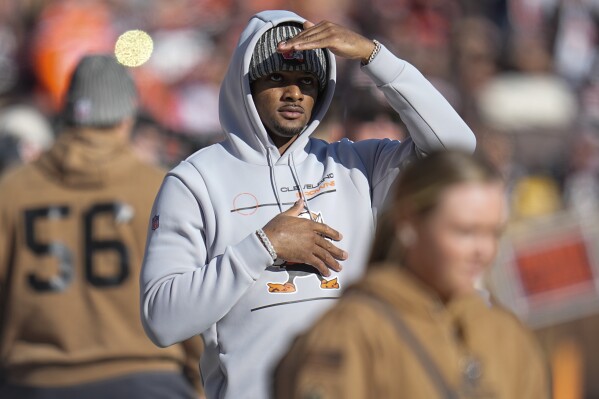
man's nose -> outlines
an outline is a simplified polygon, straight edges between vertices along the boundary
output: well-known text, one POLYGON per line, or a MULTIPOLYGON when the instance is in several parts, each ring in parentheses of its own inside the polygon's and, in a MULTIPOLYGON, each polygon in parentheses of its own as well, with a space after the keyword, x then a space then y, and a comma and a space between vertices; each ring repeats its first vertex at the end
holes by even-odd
POLYGON ((302 99, 303 98, 303 94, 300 88, 297 84, 290 84, 286 86, 285 87, 283 95, 284 100, 289 101, 297 101, 302 99))

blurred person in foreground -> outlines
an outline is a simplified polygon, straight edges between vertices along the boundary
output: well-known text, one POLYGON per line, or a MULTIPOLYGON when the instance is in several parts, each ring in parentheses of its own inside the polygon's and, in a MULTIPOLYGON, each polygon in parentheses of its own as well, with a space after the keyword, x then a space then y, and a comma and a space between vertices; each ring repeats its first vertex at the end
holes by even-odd
POLYGON ((368 269, 361 280, 344 292, 339 302, 296 340, 277 368, 274 377, 276 397, 288 399, 299 398, 491 398, 502 399, 523 398, 532 399, 549 398, 548 369, 540 349, 532 335, 515 317, 476 290, 476 283, 495 257, 501 230, 506 220, 504 186, 499 174, 484 160, 462 152, 449 151, 436 153, 412 163, 400 174, 389 207, 381 216, 368 269))
POLYGON ((201 342, 188 342, 168 349, 157 348, 145 335, 139 317, 138 279, 151 205, 164 174, 161 169, 141 162, 134 156, 128 141, 137 106, 136 88, 128 72, 110 55, 91 55, 83 58, 73 73, 63 112, 65 127, 52 147, 37 160, 8 172, 0 182, 0 344, 0 374, 6 379, 0 386, 0 397, 4 399, 198 398, 184 371, 187 360, 199 361, 201 342))
POLYGON ((422 156, 437 148, 458 147, 473 151, 475 136, 449 104, 413 66, 391 54, 383 45, 328 20, 315 25, 288 11, 265 11, 251 18, 240 39, 221 88, 219 113, 226 140, 196 152, 167 174, 154 205, 141 278, 142 316, 148 335, 160 346, 167 346, 201 333, 207 345, 200 364, 207 398, 266 398, 272 367, 296 333, 306 327, 337 298, 344 287, 362 275, 368 254, 376 215, 403 163, 415 156, 422 156), (402 142, 387 139, 352 142, 346 139, 332 144, 311 137, 327 110, 335 90, 335 56, 355 61, 383 92, 405 122, 412 137, 402 142))

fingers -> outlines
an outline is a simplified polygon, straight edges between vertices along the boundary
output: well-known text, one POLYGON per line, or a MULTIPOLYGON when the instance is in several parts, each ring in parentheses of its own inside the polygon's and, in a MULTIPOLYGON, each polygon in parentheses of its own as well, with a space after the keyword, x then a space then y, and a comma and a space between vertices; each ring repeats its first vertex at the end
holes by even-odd
POLYGON ((318 269, 318 270, 323 276, 328 277, 332 274, 330 269, 337 271, 337 272, 341 270, 341 265, 326 251, 320 247, 316 247, 314 251, 314 256, 312 262, 314 267, 318 269))
POLYGON ((331 273, 329 269, 325 263, 317 256, 313 255, 311 260, 307 261, 306 263, 316 268, 320 274, 326 277, 330 277, 331 273))
POLYGON ((283 213, 290 216, 299 216, 304 210, 304 202, 303 197, 300 197, 294 204, 293 206, 284 212, 283 213))
POLYGON ((314 26, 315 26, 315 24, 307 20, 306 20, 303 25, 303 28, 306 29, 310 28, 314 26))
POLYGON ((348 256, 347 252, 341 249, 336 246, 330 241, 320 236, 319 235, 316 241, 316 245, 323 249, 328 253, 335 259, 340 260, 347 260, 348 256))
POLYGON ((331 41, 327 38, 319 38, 316 36, 308 38, 304 43, 291 44, 291 50, 311 50, 325 48, 332 48, 331 41))
POLYGON ((289 40, 289 41, 293 43, 302 41, 306 42, 312 40, 318 36, 322 36, 324 32, 328 31, 335 26, 330 22, 326 21, 322 21, 316 25, 312 24, 312 26, 302 31, 298 34, 289 40))
POLYGON ((314 231, 323 236, 331 239, 335 241, 340 241, 343 237, 341 233, 327 225, 323 223, 319 223, 315 222, 314 223, 313 227, 314 231))
POLYGON ((342 267, 338 261, 332 256, 330 252, 319 246, 314 246, 312 256, 308 263, 316 268, 322 275, 327 277, 331 275, 331 270, 338 272, 342 271, 342 267))
POLYGON ((307 21, 306 26, 310 25, 293 38, 278 44, 277 51, 281 52, 310 50, 320 48, 325 48, 329 50, 337 56, 349 59, 367 59, 371 53, 374 46, 373 42, 360 34, 342 26, 328 21, 323 21, 315 25, 307 21))
POLYGON ((321 274, 326 277, 330 276, 330 271, 327 269, 331 269, 337 272, 341 272, 342 267, 338 260, 346 260, 348 256, 347 252, 337 247, 328 240, 319 235, 316 240, 313 252, 315 259, 313 259, 311 264, 318 269, 321 274))
POLYGON ((279 43, 278 48, 279 51, 302 50, 321 48, 326 47, 326 39, 331 35, 324 32, 330 27, 331 23, 326 21, 315 25, 307 21, 311 26, 307 28, 292 38, 284 42, 279 43))

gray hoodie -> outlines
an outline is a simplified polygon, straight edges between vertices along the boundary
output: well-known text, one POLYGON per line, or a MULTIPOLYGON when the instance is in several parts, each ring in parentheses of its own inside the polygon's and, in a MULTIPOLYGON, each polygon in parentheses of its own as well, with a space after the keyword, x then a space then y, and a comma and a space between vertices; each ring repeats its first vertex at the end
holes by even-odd
POLYGON ((328 50, 328 85, 321 95, 307 127, 282 156, 271 141, 259 117, 251 95, 248 71, 255 43, 265 31, 281 23, 291 21, 304 22, 303 18, 287 11, 265 11, 254 16, 242 34, 221 88, 220 97, 220 122, 227 137, 224 141, 196 152, 168 173, 154 204, 141 278, 142 318, 147 333, 156 344, 166 347, 201 332, 207 347, 201 361, 201 371, 208 398, 266 398, 272 369, 295 335, 306 328, 334 302, 342 290, 362 275, 375 227, 376 216, 404 161, 414 154, 423 155, 436 148, 456 147, 474 150, 475 136, 448 103, 414 67, 396 57, 384 47, 373 61, 362 69, 382 91, 408 127, 411 137, 403 142, 388 140, 370 140, 354 143, 345 139, 332 144, 310 137, 327 111, 335 89, 336 70, 334 57, 328 50), (343 270, 325 279, 309 266, 275 263, 254 232, 299 199, 300 190, 307 200, 306 216, 325 223, 344 234, 338 246, 349 253, 349 259, 342 262, 343 270))

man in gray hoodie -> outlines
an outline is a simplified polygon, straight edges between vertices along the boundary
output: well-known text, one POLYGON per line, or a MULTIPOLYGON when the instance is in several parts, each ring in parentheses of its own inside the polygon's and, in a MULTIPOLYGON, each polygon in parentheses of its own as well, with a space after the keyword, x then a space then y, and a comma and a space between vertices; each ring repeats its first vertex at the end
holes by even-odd
POLYGON ((226 140, 194 153, 167 174, 153 207, 141 279, 142 319, 149 337, 158 345, 167 346, 201 333, 207 346, 200 365, 207 398, 266 398, 272 368, 294 337, 333 304, 342 290, 362 275, 374 231, 376 218, 402 165, 413 156, 422 156, 438 148, 456 147, 473 151, 475 136, 438 91, 411 65, 395 56, 381 44, 331 22, 313 24, 287 11, 264 11, 252 17, 242 34, 221 87, 219 113, 226 140), (335 56, 357 61, 405 122, 411 137, 405 141, 382 140, 326 142, 310 137, 324 116, 334 94, 336 77, 335 56))

